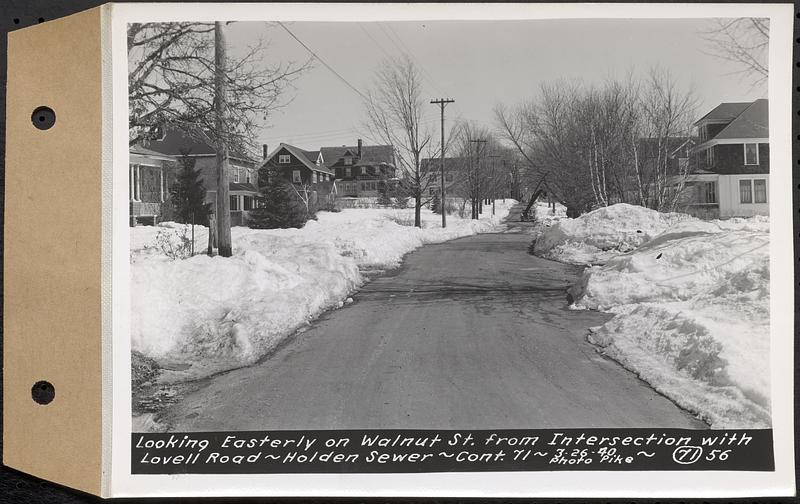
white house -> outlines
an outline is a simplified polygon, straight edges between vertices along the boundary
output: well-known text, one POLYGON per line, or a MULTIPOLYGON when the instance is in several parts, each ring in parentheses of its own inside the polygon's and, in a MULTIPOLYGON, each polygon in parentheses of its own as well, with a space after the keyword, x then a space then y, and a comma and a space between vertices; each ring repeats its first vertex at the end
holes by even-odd
POLYGON ((753 102, 739 103, 722 103, 697 121, 695 125, 698 131, 699 143, 692 151, 696 168, 687 180, 688 195, 686 200, 688 212, 710 218, 723 218, 739 216, 769 215, 769 146, 768 99, 760 99, 753 102))

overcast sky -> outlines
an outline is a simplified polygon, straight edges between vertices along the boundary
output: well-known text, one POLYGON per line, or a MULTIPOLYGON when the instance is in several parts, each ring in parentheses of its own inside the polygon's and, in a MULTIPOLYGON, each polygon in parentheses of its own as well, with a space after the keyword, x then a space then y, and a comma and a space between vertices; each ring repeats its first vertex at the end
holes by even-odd
MULTIPOLYGON (((372 85, 374 72, 383 60, 406 52, 422 69, 425 98, 453 97, 457 102, 447 108, 448 121, 460 117, 490 126, 494 126, 492 109, 497 102, 513 104, 536 96, 541 83, 560 79, 579 80, 587 84, 600 83, 610 77, 624 77, 630 69, 643 73, 654 64, 669 69, 684 88, 693 87, 699 100, 700 116, 723 101, 749 101, 766 96, 766 84, 756 88, 735 73, 739 67, 703 53, 707 48, 700 32, 708 27, 708 20, 632 20, 544 20, 540 21, 327 23, 296 22, 286 24, 290 30, 357 89, 364 91, 372 85)), ((355 143, 357 138, 370 138, 363 126, 364 115, 359 96, 319 62, 314 62, 314 67, 298 79, 285 98, 293 98, 290 104, 270 117, 260 140, 273 148, 283 141, 307 149, 355 143)), ((268 60, 305 61, 310 53, 279 26, 262 23, 236 23, 229 26, 228 37, 231 53, 237 53, 261 37, 269 41, 268 60)), ((438 107, 430 105, 425 119, 438 128, 438 107)))

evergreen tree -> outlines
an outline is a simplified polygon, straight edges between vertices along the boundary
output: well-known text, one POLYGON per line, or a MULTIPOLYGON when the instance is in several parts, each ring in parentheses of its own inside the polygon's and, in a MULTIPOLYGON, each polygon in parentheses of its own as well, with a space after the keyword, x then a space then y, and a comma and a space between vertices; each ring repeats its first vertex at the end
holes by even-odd
POLYGON ((390 183, 386 177, 383 174, 378 181, 378 191, 379 195, 378 197, 377 204, 381 206, 391 206, 392 204, 390 183))
POLYGON ((194 228, 195 224, 207 225, 211 204, 205 202, 206 191, 199 170, 195 169, 196 160, 184 153, 179 161, 180 168, 176 182, 170 191, 169 200, 175 211, 176 220, 183 223, 191 224, 191 238, 190 255, 194 256, 194 228))
POLYGON ((177 179, 170 191, 170 200, 175 212, 175 217, 178 222, 190 224, 207 224, 207 218, 211 207, 211 203, 205 203, 206 190, 202 180, 200 170, 195 169, 196 160, 184 154, 179 160, 180 168, 177 179))
POLYGON ((259 170, 259 182, 261 195, 258 199, 258 207, 249 212, 248 226, 255 229, 296 228, 302 227, 307 220, 307 216, 305 207, 292 192, 288 181, 283 178, 281 172, 265 166, 259 170))
POLYGON ((439 191, 435 191, 432 197, 431 204, 431 210, 437 214, 441 214, 442 210, 441 198, 439 191))

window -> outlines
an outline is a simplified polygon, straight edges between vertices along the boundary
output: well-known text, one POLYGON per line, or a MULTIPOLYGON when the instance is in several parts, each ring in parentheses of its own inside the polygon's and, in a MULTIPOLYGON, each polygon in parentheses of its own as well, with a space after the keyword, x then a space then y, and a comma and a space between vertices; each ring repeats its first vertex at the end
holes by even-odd
POLYGON ((353 164, 353 160, 350 156, 344 158, 344 165, 348 165, 348 166, 353 164))
POLYGON ((745 143, 744 146, 744 165, 759 165, 759 152, 757 143, 745 143))
POLYGON ((279 164, 289 164, 290 162, 290 155, 286 154, 282 154, 280 155, 279 156, 279 164))
POLYGON ((292 179, 294 183, 300 183, 302 182, 300 170, 293 170, 292 174, 293 178, 294 179, 292 179))
POLYGON ((352 176, 352 172, 351 168, 347 167, 349 168, 345 168, 345 177, 348 178, 352 176))
POLYGON ((312 183, 316 184, 318 180, 318 177, 317 172, 312 172, 312 183))
POLYGON ((754 189, 754 203, 767 203, 767 190, 766 179, 756 179, 753 181, 754 189))
POLYGON ((446 172, 445 177, 446 182, 452 182, 454 178, 454 177, 452 173, 447 173, 446 172))
POLYGON ((714 147, 711 147, 706 150, 706 162, 707 166, 713 166, 714 164, 714 147))
POLYGON ((251 183, 251 171, 248 169, 246 169, 245 172, 245 179, 246 183, 251 183))
POLYGON ((238 167, 234 167, 233 170, 234 178, 233 176, 235 184, 240 182, 240 170, 238 167))
POLYGON ((230 198, 230 210, 233 211, 238 211, 240 210, 239 205, 239 197, 235 195, 231 195, 230 198))
POLYGON ((244 196, 244 211, 248 211, 253 209, 253 197, 248 196, 244 196))
POLYGON ((716 182, 704 182, 702 189, 702 203, 717 203, 716 192, 716 182))
POLYGON ((749 204, 753 202, 752 185, 752 180, 740 180, 739 184, 740 188, 740 202, 743 204, 749 204))

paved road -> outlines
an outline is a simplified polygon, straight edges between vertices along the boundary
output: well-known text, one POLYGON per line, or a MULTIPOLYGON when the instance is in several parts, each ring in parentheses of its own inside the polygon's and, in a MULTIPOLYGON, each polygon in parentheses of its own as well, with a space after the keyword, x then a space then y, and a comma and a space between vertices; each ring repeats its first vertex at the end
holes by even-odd
POLYGON ((533 257, 525 252, 530 239, 519 226, 501 234, 485 234, 424 247, 407 256, 402 268, 367 284, 348 307, 328 313, 262 363, 212 378, 164 413, 163 419, 174 431, 361 428, 480 429, 505 428, 650 427, 702 428, 706 427, 617 364, 598 354, 585 338, 587 328, 605 322, 607 314, 567 310, 565 290, 579 274, 578 268, 533 257))

